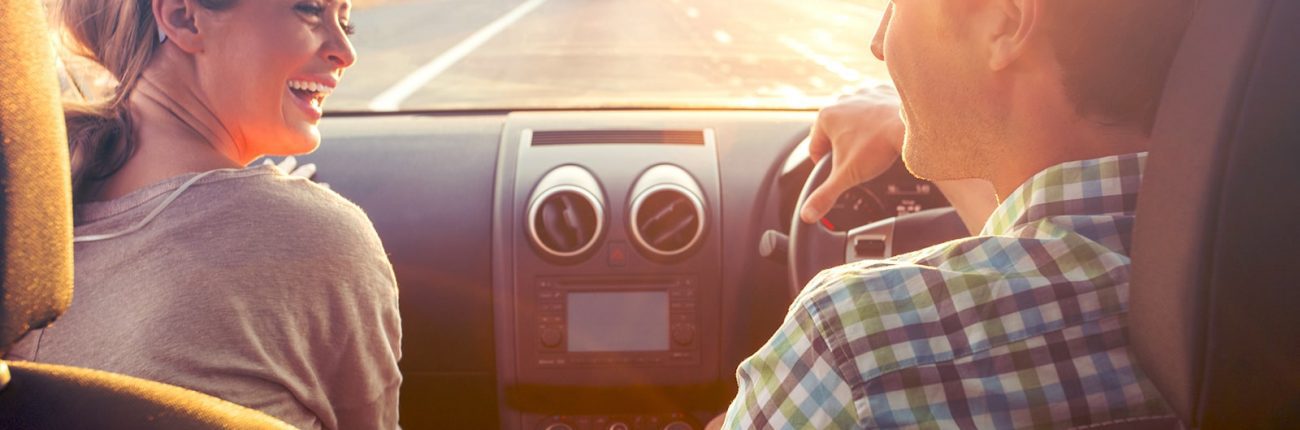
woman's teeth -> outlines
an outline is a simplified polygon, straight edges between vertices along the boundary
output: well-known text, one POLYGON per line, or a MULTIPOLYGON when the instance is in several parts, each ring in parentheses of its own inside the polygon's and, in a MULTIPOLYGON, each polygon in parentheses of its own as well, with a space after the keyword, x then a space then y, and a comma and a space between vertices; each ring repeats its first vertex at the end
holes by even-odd
POLYGON ((334 88, 326 85, 315 82, 291 80, 287 83, 291 89, 303 91, 320 93, 325 96, 329 95, 333 92, 334 88))
POLYGON ((320 83, 308 81, 292 80, 288 82, 288 87, 296 93, 309 98, 308 101, 313 105, 319 107, 323 100, 333 92, 334 88, 320 83))

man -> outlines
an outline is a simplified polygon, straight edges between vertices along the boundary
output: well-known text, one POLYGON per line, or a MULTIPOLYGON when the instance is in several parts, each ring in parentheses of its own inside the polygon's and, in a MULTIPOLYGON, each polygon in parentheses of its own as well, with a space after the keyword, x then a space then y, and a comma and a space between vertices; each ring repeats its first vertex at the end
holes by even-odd
POLYGON ((822 272, 797 298, 778 333, 738 369, 739 394, 726 413, 724 428, 761 428, 1058 428, 1168 416, 1163 400, 1129 356, 1125 332, 1130 236, 1148 140, 1167 73, 1195 0, 893 0, 871 48, 888 66, 901 99, 901 110, 879 91, 824 110, 814 133, 814 157, 836 152, 832 178, 811 197, 802 216, 805 222, 819 219, 842 190, 876 174, 900 153, 913 174, 937 181, 970 225, 982 224, 978 235, 888 260, 853 264, 822 272), (899 111, 906 131, 901 140, 896 132, 899 111), (995 196, 1002 202, 989 215, 995 196))

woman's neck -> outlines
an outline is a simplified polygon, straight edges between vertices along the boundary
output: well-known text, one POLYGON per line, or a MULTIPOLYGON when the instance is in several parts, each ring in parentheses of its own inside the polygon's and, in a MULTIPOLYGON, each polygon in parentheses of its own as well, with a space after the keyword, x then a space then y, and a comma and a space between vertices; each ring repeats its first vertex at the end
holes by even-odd
MULTIPOLYGON (((102 183, 91 200, 111 200, 169 178, 184 174, 224 168, 241 168, 238 141, 210 110, 194 86, 177 84, 196 81, 192 67, 186 67, 182 61, 155 61, 142 77, 132 92, 127 103, 132 115, 134 152, 120 170, 102 183)), ((166 48, 158 53, 165 55, 166 48)))

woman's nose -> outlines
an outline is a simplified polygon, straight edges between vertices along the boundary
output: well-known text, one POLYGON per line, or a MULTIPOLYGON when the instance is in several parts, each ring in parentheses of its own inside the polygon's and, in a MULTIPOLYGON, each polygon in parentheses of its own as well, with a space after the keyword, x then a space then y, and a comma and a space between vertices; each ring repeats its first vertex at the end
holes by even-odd
POLYGON ((885 61, 884 40, 888 30, 893 11, 892 1, 887 7, 883 15, 879 26, 871 42, 871 50, 875 57, 882 61, 885 61))
POLYGON ((354 64, 357 59, 357 54, 347 35, 342 31, 337 31, 331 40, 325 48, 324 53, 326 60, 340 69, 347 68, 354 64))

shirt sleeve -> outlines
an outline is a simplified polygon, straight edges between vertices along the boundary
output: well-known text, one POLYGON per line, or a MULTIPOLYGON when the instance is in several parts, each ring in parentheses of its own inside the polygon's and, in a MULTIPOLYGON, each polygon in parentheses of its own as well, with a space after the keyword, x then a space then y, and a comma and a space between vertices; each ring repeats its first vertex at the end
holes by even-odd
POLYGON ((301 353, 302 372, 294 383, 305 385, 303 397, 326 429, 393 429, 398 427, 399 393, 402 377, 398 363, 401 358, 401 320, 399 310, 399 292, 394 271, 381 241, 371 222, 359 208, 336 195, 304 182, 296 185, 311 192, 299 194, 308 199, 292 209, 301 224, 311 226, 309 233, 295 232, 295 236, 283 238, 299 250, 296 254, 282 253, 266 256, 274 264, 291 268, 287 281, 295 281, 299 299, 293 303, 301 321, 299 333, 309 342, 301 353), (321 207, 312 212, 309 205, 321 207))
POLYGON ((354 265, 335 277, 335 288, 340 292, 333 302, 329 313, 332 335, 321 339, 313 355, 332 365, 324 386, 338 429, 395 429, 398 425, 398 393, 402 379, 398 364, 401 357, 401 324, 398 306, 398 291, 392 268, 376 239, 367 247, 372 252, 352 257, 354 265))
POLYGON ((737 371, 738 394, 728 409, 723 428, 728 429, 808 428, 829 429, 842 429, 855 428, 859 420, 851 390, 844 377, 839 374, 827 343, 808 312, 800 307, 792 312, 771 339, 753 355, 742 362, 737 371))

